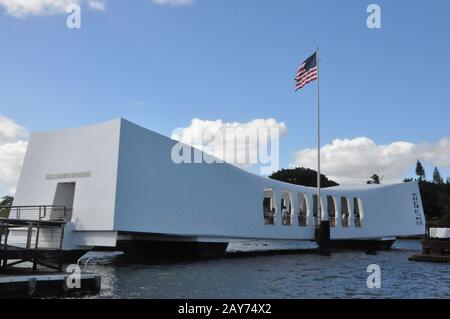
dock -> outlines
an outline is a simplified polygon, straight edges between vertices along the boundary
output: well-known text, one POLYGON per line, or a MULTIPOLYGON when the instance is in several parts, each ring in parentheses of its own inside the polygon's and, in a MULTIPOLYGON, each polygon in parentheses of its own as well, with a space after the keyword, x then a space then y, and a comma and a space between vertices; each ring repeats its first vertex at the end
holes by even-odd
POLYGON ((94 295, 99 293, 101 286, 101 276, 93 273, 82 273, 78 274, 79 284, 78 288, 74 283, 75 277, 74 273, 60 272, 32 272, 16 269, 9 273, 0 274, 0 299, 31 298, 46 298, 69 297, 78 297, 88 295, 94 295))
MULTIPOLYGON (((8 268, 26 262, 31 262, 34 271, 40 265, 55 270, 62 271, 62 253, 64 234, 64 228, 66 223, 63 215, 51 219, 51 215, 46 212, 60 209, 53 206, 26 206, 24 207, 11 207, 8 218, 0 218, 0 259, 1 263, 0 271, 3 272, 8 268), (11 239, 11 234, 14 235, 11 239)), ((62 212, 66 210, 63 207, 62 212)))
POLYGON ((426 237, 422 239, 422 253, 411 256, 408 260, 417 261, 427 262, 446 263, 450 263, 450 228, 433 228, 427 227, 426 233, 426 237))
POLYGON ((21 298, 63 297, 78 296, 99 293, 101 286, 101 277, 95 274, 82 272, 78 265, 69 265, 67 273, 63 269, 63 251, 64 229, 66 222, 66 208, 62 206, 16 206, 4 208, 0 206, 2 210, 8 209, 8 218, 0 218, 0 299, 21 298))

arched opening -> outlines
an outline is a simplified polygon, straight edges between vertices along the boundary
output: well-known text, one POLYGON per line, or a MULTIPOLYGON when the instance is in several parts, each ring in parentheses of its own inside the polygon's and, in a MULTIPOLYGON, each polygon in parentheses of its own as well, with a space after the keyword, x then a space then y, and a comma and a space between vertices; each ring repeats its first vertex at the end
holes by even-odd
POLYGON ((362 227, 362 203, 360 199, 356 197, 354 199, 354 221, 355 227, 362 227))
POLYGON ((299 193, 298 196, 299 209, 298 210, 298 220, 299 226, 307 226, 307 220, 309 212, 308 211, 307 199, 305 194, 303 193, 299 193))
POLYGON ((274 225, 275 223, 276 210, 275 205, 275 192, 273 189, 269 188, 265 188, 264 191, 263 208, 264 224, 267 225, 274 225))
POLYGON ((336 225, 336 207, 334 198, 330 195, 328 195, 327 198, 327 209, 330 226, 331 227, 335 227, 336 225))
POLYGON ((281 192, 281 211, 282 225, 292 225, 292 219, 293 215, 292 212, 292 203, 290 191, 284 190, 282 191, 281 192))
POLYGON ((349 199, 346 197, 341 197, 341 221, 342 227, 349 227, 350 225, 350 206, 349 199))
POLYGON ((314 194, 313 197, 313 213, 314 225, 317 226, 320 224, 323 205, 322 201, 321 201, 319 209, 319 213, 317 213, 318 203, 318 198, 317 194, 314 194))

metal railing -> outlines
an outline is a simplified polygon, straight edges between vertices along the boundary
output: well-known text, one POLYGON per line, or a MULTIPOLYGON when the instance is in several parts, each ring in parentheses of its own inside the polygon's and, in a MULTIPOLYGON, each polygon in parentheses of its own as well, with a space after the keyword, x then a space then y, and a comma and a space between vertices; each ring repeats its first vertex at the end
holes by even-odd
POLYGON ((287 211, 286 211, 282 213, 282 225, 292 225, 292 217, 293 217, 291 212, 287 211))
POLYGON ((350 225, 349 213, 343 213, 342 215, 342 219, 341 224, 342 222, 342 227, 349 227, 350 225))
POLYGON ((355 227, 362 227, 362 225, 360 215, 359 215, 355 213, 354 222, 355 227))
POLYGON ((67 221, 71 214, 71 209, 67 209, 65 206, 55 205, 35 205, 33 206, 0 206, 0 218, 23 220, 51 221, 67 221))
POLYGON ((319 227, 321 220, 321 216, 313 215, 314 225, 315 227, 319 227))
MULTIPOLYGON (((336 227, 336 217, 332 215, 330 216, 329 214, 329 219, 328 217, 329 221, 330 227, 336 227)), ((330 215, 330 212, 329 213, 330 215)))
POLYGON ((275 223, 275 209, 270 210, 268 209, 264 209, 264 224, 267 225, 274 225, 275 223))
POLYGON ((307 226, 307 216, 306 211, 302 210, 304 209, 299 209, 298 214, 298 220, 299 226, 307 226))

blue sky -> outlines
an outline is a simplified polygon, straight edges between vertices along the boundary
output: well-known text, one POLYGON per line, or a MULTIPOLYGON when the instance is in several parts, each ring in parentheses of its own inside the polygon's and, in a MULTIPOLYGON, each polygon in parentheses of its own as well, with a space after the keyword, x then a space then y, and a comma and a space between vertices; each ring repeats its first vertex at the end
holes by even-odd
MULTIPOLYGON (((321 62, 322 140, 325 145, 337 138, 367 137, 380 146, 398 141, 433 144, 450 135, 450 82, 449 1, 378 1, 222 0, 196 0, 194 4, 178 7, 157 5, 148 0, 108 0, 104 11, 92 11, 82 6, 82 28, 70 31, 65 24, 67 14, 12 17, 0 6, 0 35, 1 43, 0 66, 0 114, 31 130, 45 130, 80 126, 120 117, 167 135, 175 128, 188 126, 192 118, 245 122, 258 118, 273 118, 286 124, 288 133, 281 139, 281 166, 286 167, 293 162, 296 151, 315 147, 315 84, 311 84, 297 94, 293 92, 293 77, 301 61, 320 44, 321 62), (381 6, 382 29, 367 29, 367 5, 373 2, 381 6)), ((441 167, 442 174, 450 177, 450 167, 441 167)))

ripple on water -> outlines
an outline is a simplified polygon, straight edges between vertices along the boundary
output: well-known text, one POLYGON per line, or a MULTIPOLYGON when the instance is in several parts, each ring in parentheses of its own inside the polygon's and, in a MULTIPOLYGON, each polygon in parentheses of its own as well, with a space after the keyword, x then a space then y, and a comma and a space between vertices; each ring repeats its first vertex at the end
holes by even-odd
MULTIPOLYGON (((445 298, 450 298, 450 265, 446 264, 419 263, 408 261, 408 257, 421 248, 419 241, 397 240, 393 250, 379 253, 375 255, 368 255, 362 252, 351 252, 335 253, 328 257, 311 254, 279 255, 247 258, 217 259, 176 263, 142 264, 124 261, 121 257, 120 262, 114 260, 94 265, 92 270, 102 275, 102 290, 99 298, 285 298, 445 298), (382 287, 378 289, 368 289, 366 283, 368 274, 366 270, 369 264, 380 264, 382 272, 382 287)), ((259 249, 274 249, 269 242, 258 243, 246 242, 242 245, 235 245, 234 249, 250 250, 255 247, 259 249)), ((296 248, 291 241, 284 246, 289 249, 296 248)), ((283 247, 283 243, 277 242, 276 247, 283 247)))

